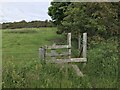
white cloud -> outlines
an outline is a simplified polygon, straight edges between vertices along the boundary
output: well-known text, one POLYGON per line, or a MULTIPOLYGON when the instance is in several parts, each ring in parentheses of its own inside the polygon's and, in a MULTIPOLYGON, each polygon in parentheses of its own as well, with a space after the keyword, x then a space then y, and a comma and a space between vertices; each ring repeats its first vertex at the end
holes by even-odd
POLYGON ((10 3, 6 2, 8 3, 2 3, 2 7, 0 7, 0 22, 7 22, 11 21, 10 22, 16 21, 27 20, 25 21, 39 20, 43 20, 50 19, 50 18, 47 13, 48 9, 48 8, 50 4, 49 2, 32 2, 34 3, 26 2, 27 3, 23 2, 25 3, 21 2, 22 3, 14 2, 10 3))
POLYGON ((50 2, 54 0, 52 0, 1 0, 0 2, 50 2))

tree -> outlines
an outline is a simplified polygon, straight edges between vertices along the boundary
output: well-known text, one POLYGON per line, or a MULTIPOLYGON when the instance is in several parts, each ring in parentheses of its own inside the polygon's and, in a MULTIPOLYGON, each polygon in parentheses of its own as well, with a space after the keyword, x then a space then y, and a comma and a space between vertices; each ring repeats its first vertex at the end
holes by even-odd
POLYGON ((52 19, 54 24, 56 25, 60 25, 62 20, 63 20, 64 16, 65 18, 64 12, 66 12, 67 6, 71 3, 69 2, 51 2, 51 5, 48 9, 48 15, 51 16, 52 19))
MULTIPOLYGON (((88 36, 93 36, 97 35, 105 38, 109 38, 111 36, 118 34, 118 29, 119 25, 118 20, 118 7, 119 9, 118 3, 97 3, 99 2, 93 3, 83 3, 81 2, 77 3, 73 2, 69 4, 66 9, 64 13, 63 11, 64 16, 62 20, 59 22, 61 22, 58 26, 59 31, 61 31, 61 33, 65 33, 72 32, 75 37, 77 36, 77 34, 81 33, 86 32, 90 35, 88 36)), ((62 7, 61 5, 60 7, 62 7)), ((55 20, 57 20, 56 18, 55 20)))

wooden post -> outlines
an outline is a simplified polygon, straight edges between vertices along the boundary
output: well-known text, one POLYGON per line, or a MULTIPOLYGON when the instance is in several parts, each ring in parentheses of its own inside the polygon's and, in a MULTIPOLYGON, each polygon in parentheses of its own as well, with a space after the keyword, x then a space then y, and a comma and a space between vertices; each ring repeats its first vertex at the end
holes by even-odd
POLYGON ((72 66, 76 72, 78 76, 83 77, 83 73, 82 73, 77 65, 72 65, 72 66))
MULTIPOLYGON (((52 59, 55 60, 56 58, 55 53, 56 55, 56 53, 55 49, 51 49, 52 59)), ((57 45, 55 44, 54 42, 53 47, 57 45)))
POLYGON ((44 47, 40 47, 42 48, 39 48, 39 55, 43 63, 44 62, 45 64, 45 55, 46 51, 44 47))
MULTIPOLYGON (((86 55, 87 57, 87 33, 83 33, 83 58, 86 58, 87 61, 86 55)), ((84 63, 82 68, 84 68, 86 66, 86 62, 84 63)))
POLYGON ((87 33, 83 33, 83 58, 86 58, 87 52, 87 33))
POLYGON ((68 44, 70 48, 68 48, 69 56, 70 59, 71 57, 71 33, 68 33, 68 44))
POLYGON ((79 32, 78 39, 78 48, 80 51, 81 45, 81 36, 79 32))

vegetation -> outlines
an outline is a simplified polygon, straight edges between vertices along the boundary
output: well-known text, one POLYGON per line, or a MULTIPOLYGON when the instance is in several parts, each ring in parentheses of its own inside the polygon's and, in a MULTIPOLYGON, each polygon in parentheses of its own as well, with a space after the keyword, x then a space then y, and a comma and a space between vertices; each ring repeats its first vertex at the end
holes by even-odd
POLYGON ((72 35, 73 33, 75 37, 77 37, 79 33, 87 32, 89 36, 89 37, 98 36, 107 39, 112 36, 120 34, 119 33, 119 19, 118 15, 119 13, 119 9, 120 3, 115 3, 111 2, 107 3, 104 2, 100 3, 96 2, 92 3, 72 2, 71 3, 65 2, 52 2, 50 7, 49 8, 49 12, 48 14, 50 15, 56 25, 56 21, 57 22, 58 32, 56 33, 62 34, 60 33, 65 33, 72 32, 72 35), (63 14, 58 14, 61 13, 63 14))
POLYGON ((15 22, 11 23, 13 22, 7 22, 0 25, 2 25, 2 29, 10 29, 23 28, 33 28, 46 27, 53 27, 53 26, 52 22, 47 20, 43 21, 35 21, 27 22, 24 20, 23 20, 19 22, 15 22))
MULTIPOLYGON (((108 40, 104 40, 101 42, 97 40, 92 40, 88 47, 88 57, 87 55, 88 61, 86 67, 81 69, 84 74, 84 77, 78 77, 72 68, 68 65, 64 65, 66 68, 61 69, 61 66, 56 64, 42 64, 40 58, 39 60, 38 50, 41 46, 46 45, 52 45, 53 42, 55 42, 59 45, 63 40, 65 44, 65 40, 64 35, 57 35, 56 33, 57 29, 55 28, 24 28, 22 29, 6 29, 2 31, 3 37, 2 35, 3 40, 2 49, 3 69, 3 73, 2 84, 3 88, 116 88, 118 84, 117 82, 118 70, 117 62, 118 58, 117 53, 117 48, 118 44, 116 40, 116 37, 113 37, 108 40), (20 33, 24 31, 26 33, 20 33), (30 32, 34 31, 34 33, 30 32)), ((77 48, 75 48, 76 44, 72 40, 72 46, 74 46, 72 50, 74 56, 75 55, 77 50, 77 48)), ((78 66, 81 66, 81 63, 77 63, 78 66)))
POLYGON ((118 51, 119 53, 118 47, 120 43, 118 39, 119 33, 119 24, 120 24, 118 15, 120 14, 120 10, 119 10, 120 3, 97 3, 65 2, 52 2, 48 13, 52 17, 52 21, 36 21, 28 22, 24 21, 11 23, 3 23, 2 25, 4 29, 2 35, 3 33, 2 40, 3 38, 2 48, 3 70, 3 74, 2 84, 3 88, 59 88, 114 88, 119 87, 119 74, 118 70, 119 58, 118 51), (74 71, 69 64, 65 64, 61 70, 61 65, 53 64, 44 64, 40 61, 38 49, 42 46, 47 45, 51 45, 54 43, 59 44, 63 44, 67 42, 65 36, 67 32, 72 32, 72 57, 78 57, 78 51, 77 42, 76 42, 78 34, 81 34, 87 31, 88 35, 87 62, 86 67, 82 68, 81 69, 82 63, 76 63, 84 74, 84 77, 78 77, 74 71), (52 22, 57 26, 53 28, 52 22), (47 27, 45 28, 37 28, 39 27, 47 27), (15 29, 20 28, 22 29, 15 29))

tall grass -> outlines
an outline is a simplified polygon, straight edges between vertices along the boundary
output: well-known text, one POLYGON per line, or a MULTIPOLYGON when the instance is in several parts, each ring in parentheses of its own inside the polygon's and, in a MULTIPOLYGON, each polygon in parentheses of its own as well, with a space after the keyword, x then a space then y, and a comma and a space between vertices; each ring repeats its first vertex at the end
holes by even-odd
MULTIPOLYGON (((31 30, 35 32, 36 33, 30 33, 28 28, 26 33, 19 33, 21 31, 25 32, 26 29, 10 30, 4 30, 3 33, 3 45, 2 43, 3 54, 2 58, 3 64, 3 77, 2 84, 3 88, 112 88, 116 87, 118 71, 117 61, 118 59, 117 52, 117 45, 116 41, 113 41, 114 39, 108 41, 96 42, 97 43, 92 42, 88 48, 88 56, 87 54, 88 61, 85 68, 81 69, 84 74, 84 77, 78 77, 75 72, 71 66, 67 64, 63 65, 51 64, 42 64, 38 54, 38 48, 44 45, 51 45, 55 42, 59 44, 64 43, 66 43, 65 37, 61 35, 57 35, 56 32, 56 28, 43 28, 35 29, 37 28, 32 28, 31 30), (18 33, 13 33, 14 31, 18 33), (62 41, 62 42, 59 41, 63 40, 62 41), (64 66, 63 68, 61 67, 64 66)), ((76 55, 77 57, 77 49, 73 47, 73 56, 76 55)), ((81 67, 82 64, 76 64, 80 67, 81 67)), ((73 43, 73 46, 75 46, 75 43, 73 43)))

